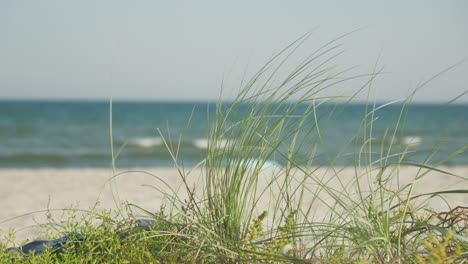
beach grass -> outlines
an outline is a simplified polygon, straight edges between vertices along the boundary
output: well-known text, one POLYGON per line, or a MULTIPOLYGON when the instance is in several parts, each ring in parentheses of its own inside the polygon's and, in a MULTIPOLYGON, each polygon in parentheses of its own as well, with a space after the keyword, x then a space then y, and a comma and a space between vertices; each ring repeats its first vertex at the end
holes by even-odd
MULTIPOLYGON (((346 110, 346 104, 332 104, 337 100, 348 102, 371 88, 381 69, 377 68, 370 74, 347 77, 348 69, 341 69, 332 64, 341 52, 338 37, 306 56, 291 70, 286 66, 309 35, 305 35, 279 52, 248 80, 242 81, 236 99, 226 104, 221 98, 217 103, 215 116, 210 116, 207 129, 208 147, 205 159, 195 168, 203 171, 196 187, 192 185, 192 168, 185 168, 180 161, 178 146, 172 145, 163 131, 159 131, 179 173, 182 184, 178 188, 162 183, 163 187, 154 189, 165 197, 166 203, 159 212, 151 212, 136 205, 119 206, 110 212, 93 212, 81 218, 71 218, 63 227, 61 235, 79 234, 82 239, 70 242, 57 252, 51 249, 42 254, 29 256, 7 253, 6 248, 0 249, 0 263, 468 263, 468 208, 463 204, 447 204, 446 210, 436 211, 424 206, 432 199, 440 199, 455 194, 468 194, 466 189, 445 189, 417 194, 414 189, 430 172, 437 172, 465 183, 468 178, 438 168, 442 163, 458 153, 452 153, 438 164, 407 162, 405 158, 412 151, 409 146, 395 140, 404 126, 406 111, 412 97, 380 106, 369 100, 367 110, 363 113, 359 130, 349 143, 359 146, 357 151, 333 156, 325 152, 320 154, 324 162, 317 163, 318 152, 327 136, 327 131, 322 124, 324 120, 333 121, 334 114, 346 110), (373 138, 373 125, 380 109, 395 103, 401 104, 400 115, 388 126, 385 139, 377 143, 373 138), (350 96, 322 96, 323 91, 351 80, 360 82, 356 93, 350 96), (135 226, 135 209, 154 221, 147 230, 135 226), (400 181, 400 170, 412 166, 417 173, 408 181, 400 181), (351 170, 333 164, 344 156, 352 156, 351 170)), ((461 145, 459 151, 465 150, 468 145, 461 145)), ((115 170, 116 157, 111 158, 115 170)), ((115 174, 113 178, 125 176, 115 174)))

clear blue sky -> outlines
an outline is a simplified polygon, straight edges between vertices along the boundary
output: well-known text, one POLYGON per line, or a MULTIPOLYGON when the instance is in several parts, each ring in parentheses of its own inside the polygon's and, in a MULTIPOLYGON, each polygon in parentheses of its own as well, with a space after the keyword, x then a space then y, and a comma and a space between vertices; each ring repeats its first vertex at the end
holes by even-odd
MULTIPOLYGON (((56 0, 27 1, 19 0, 1 0, 0 5, 0 99, 109 99, 109 73, 112 72, 114 98, 128 100, 212 100, 218 98, 223 73, 247 70, 250 74, 276 51, 306 32, 315 32, 301 51, 314 49, 328 40, 359 28, 363 28, 342 41, 346 52, 334 62, 344 67, 358 66, 356 73, 370 72, 380 54, 380 64, 388 72, 375 83, 375 98, 380 101, 388 101, 403 97, 420 82, 453 64, 468 57, 468 1, 399 0, 391 1, 368 0, 364 1, 314 1, 310 0, 212 1, 155 1, 82 0, 78 1, 56 0)), ((437 79, 417 95, 416 100, 422 102, 445 102, 468 90, 468 61, 437 79)), ((457 102, 468 102, 467 94, 457 102)))

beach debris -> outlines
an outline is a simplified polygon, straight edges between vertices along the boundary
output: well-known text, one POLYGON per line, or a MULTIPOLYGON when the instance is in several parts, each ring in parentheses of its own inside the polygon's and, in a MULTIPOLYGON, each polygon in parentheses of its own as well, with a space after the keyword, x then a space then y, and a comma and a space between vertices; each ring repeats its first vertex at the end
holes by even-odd
POLYGON ((31 242, 19 247, 12 247, 8 248, 8 252, 14 253, 15 252, 21 253, 26 255, 41 254, 47 249, 51 249, 53 253, 54 252, 62 249, 64 245, 68 242, 77 241, 82 241, 83 239, 80 234, 74 235, 66 236, 53 240, 39 240, 31 242))
MULTIPOLYGON (((56 252, 62 250, 67 243, 76 242, 81 242, 85 239, 79 234, 75 234, 71 235, 65 236, 54 240, 37 240, 18 247, 11 247, 7 249, 8 252, 13 253, 18 253, 26 255, 39 255, 43 253, 46 249, 50 249, 52 252, 56 252)), ((145 230, 149 230, 150 226, 154 224, 155 220, 149 219, 138 219, 135 221, 136 227, 145 230)))
POLYGON ((137 219, 135 222, 137 227, 147 230, 151 227, 150 226, 154 224, 155 222, 155 220, 151 219, 137 219))

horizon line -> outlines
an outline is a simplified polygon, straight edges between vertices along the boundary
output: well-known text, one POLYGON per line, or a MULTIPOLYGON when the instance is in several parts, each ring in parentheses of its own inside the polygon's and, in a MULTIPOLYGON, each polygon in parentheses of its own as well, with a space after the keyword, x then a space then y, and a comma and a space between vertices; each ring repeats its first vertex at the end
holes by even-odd
MULTIPOLYGON (((111 99, 93 98, 0 98, 0 102, 44 102, 57 103, 61 102, 78 103, 107 103, 111 101, 111 99)), ((192 99, 145 99, 135 98, 131 99, 113 98, 111 102, 118 103, 186 103, 205 104, 216 103, 220 100, 214 100, 206 99, 208 100, 192 99)), ((334 103, 341 104, 352 104, 356 105, 369 104, 376 104, 380 105, 389 103, 390 101, 379 100, 373 101, 356 100, 352 101, 340 100, 335 100, 337 101, 327 103, 325 104, 330 104, 334 103)), ((412 101, 408 104, 419 105, 467 105, 468 102, 456 102, 430 101, 412 101)), ((234 100, 222 100, 223 103, 232 103, 234 100)), ((397 105, 405 103, 404 101, 399 102, 393 103, 397 105)), ((295 102, 292 99, 291 102, 295 102)))

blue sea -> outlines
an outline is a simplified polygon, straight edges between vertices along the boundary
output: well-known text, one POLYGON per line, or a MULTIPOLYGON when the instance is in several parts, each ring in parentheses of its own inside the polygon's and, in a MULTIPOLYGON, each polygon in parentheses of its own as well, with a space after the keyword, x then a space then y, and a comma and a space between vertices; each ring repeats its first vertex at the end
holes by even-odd
MULTIPOLYGON (((317 116, 320 116, 321 137, 320 144, 299 150, 303 157, 313 157, 312 164, 325 166, 333 159, 333 165, 349 165, 356 161, 357 153, 362 151, 362 145, 370 136, 375 147, 371 151, 380 152, 389 146, 396 146, 409 152, 402 161, 435 164, 442 161, 447 165, 468 165, 468 105, 411 104, 405 109, 400 119, 402 105, 393 105, 382 108, 375 112, 371 135, 363 136, 363 117, 370 107, 364 104, 326 105, 318 109, 317 116), (393 128, 398 125, 400 129, 393 137, 393 128), (453 156, 445 161, 448 156, 453 156)), ((109 109, 109 102, 41 101, 0 101, 0 168, 30 168, 47 167, 62 168, 111 167, 111 159, 109 109)), ((169 143, 179 144, 179 162, 189 168, 204 159, 207 143, 207 130, 215 113, 215 104, 194 102, 113 102, 112 127, 114 150, 119 153, 116 163, 117 167, 127 168, 138 167, 174 167, 174 162, 165 147, 157 128, 161 130, 169 143)), ((317 137, 317 133, 301 134, 302 138, 317 137)), ((275 160, 276 164, 282 164, 282 160, 275 160)))

